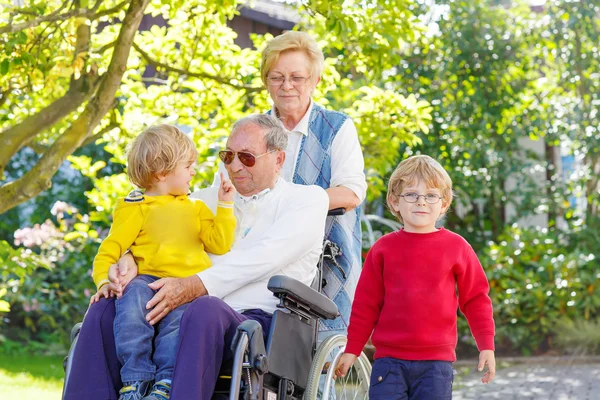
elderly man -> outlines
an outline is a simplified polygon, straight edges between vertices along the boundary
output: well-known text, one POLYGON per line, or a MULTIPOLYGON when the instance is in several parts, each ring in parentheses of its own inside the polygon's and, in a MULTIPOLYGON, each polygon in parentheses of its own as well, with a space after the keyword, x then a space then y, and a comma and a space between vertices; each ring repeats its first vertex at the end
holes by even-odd
MULTIPOLYGON (((256 320, 263 326, 263 332, 268 332, 272 315, 278 300, 267 290, 267 281, 274 275, 287 275, 309 285, 314 278, 324 233, 329 200, 325 191, 317 186, 306 186, 289 183, 278 177, 284 163, 288 132, 277 119, 268 115, 253 115, 236 122, 227 143, 227 148, 219 154, 238 193, 234 203, 236 216, 238 220, 235 243, 229 253, 213 258, 213 267, 187 278, 164 278, 149 285, 158 291, 147 306, 150 310, 147 318, 150 324, 155 324, 177 306, 190 302, 181 322, 180 340, 172 388, 171 399, 211 399, 221 362, 232 356, 229 346, 238 325, 246 319, 256 320)), ((74 354, 72 372, 66 385, 65 399, 99 399, 114 398, 120 386, 118 357, 115 353, 112 326, 114 315, 114 301, 105 299, 90 308, 86 316, 74 354)), ((116 277, 113 269, 111 286, 117 291, 121 291, 123 286, 136 272, 135 264, 129 263, 127 275, 116 277)))

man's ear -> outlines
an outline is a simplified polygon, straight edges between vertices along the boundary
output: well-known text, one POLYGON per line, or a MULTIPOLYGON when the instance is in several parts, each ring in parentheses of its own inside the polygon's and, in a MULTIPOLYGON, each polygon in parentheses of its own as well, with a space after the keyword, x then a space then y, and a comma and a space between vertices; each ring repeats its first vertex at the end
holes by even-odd
POLYGON ((283 167, 285 160, 286 156, 286 152, 284 151, 279 151, 277 155, 277 156, 276 160, 278 168, 280 169, 283 167))

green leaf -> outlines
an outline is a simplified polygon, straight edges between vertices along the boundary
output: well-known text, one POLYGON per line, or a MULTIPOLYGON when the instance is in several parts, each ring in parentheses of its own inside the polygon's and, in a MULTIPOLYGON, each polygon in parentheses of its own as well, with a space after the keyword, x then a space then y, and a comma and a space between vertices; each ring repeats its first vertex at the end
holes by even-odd
POLYGON ((9 72, 10 64, 10 63, 8 59, 4 59, 0 64, 0 75, 5 75, 9 72))

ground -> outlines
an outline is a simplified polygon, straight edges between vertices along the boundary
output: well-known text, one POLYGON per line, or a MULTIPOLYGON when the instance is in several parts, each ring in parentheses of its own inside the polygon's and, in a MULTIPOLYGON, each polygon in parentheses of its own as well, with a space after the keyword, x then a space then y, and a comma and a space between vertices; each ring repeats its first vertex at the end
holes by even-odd
POLYGON ((482 399, 501 399, 505 400, 518 399, 563 400, 595 400, 600 398, 600 359, 596 358, 579 359, 560 357, 550 358, 530 359, 499 369, 495 379, 491 384, 485 385, 480 382, 481 373, 474 371, 464 377, 456 379, 455 389, 453 393, 453 400, 482 399))

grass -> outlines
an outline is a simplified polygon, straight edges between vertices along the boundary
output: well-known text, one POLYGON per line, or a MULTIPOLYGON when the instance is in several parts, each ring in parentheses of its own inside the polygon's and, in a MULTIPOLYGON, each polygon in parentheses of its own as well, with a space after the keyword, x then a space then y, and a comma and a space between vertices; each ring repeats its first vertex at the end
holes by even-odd
POLYGON ((64 374, 62 367, 62 357, 34 356, 26 355, 16 356, 0 355, 0 397, 4 400, 35 400, 39 399, 50 400, 60 400, 62 395, 62 389, 64 374))

